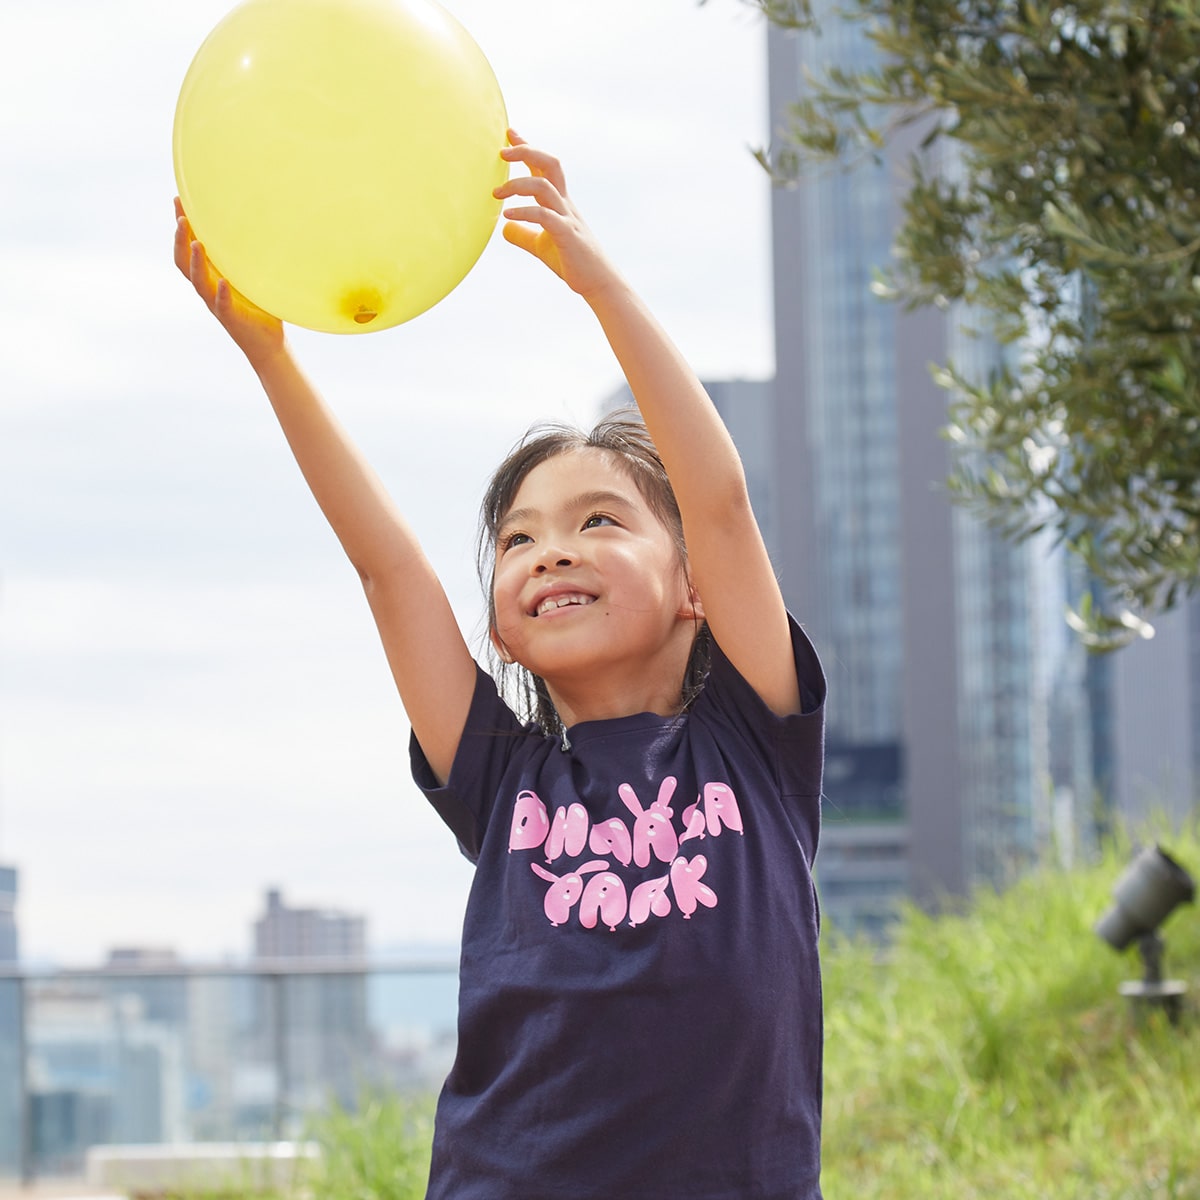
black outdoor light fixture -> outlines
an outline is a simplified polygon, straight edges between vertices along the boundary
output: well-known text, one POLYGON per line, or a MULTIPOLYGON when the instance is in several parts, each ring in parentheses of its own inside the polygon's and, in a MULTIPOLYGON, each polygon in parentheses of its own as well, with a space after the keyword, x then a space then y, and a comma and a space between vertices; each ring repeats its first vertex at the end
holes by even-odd
POLYGON ((1159 846, 1155 845, 1142 850, 1119 878, 1113 890, 1114 902, 1095 925, 1095 931, 1117 951, 1123 951, 1136 939, 1144 967, 1144 979, 1122 983, 1118 990, 1138 1007, 1155 1006, 1163 1008, 1172 1022, 1178 1020, 1186 985, 1182 980, 1164 980, 1162 974, 1164 942, 1157 930, 1177 905, 1195 900, 1195 884, 1188 872, 1159 846))

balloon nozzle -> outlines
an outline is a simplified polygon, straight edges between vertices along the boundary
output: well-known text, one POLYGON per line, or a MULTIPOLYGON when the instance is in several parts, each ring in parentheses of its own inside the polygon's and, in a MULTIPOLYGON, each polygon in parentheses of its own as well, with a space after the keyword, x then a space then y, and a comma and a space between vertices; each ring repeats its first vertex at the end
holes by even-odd
POLYGON ((356 325, 365 326, 376 320, 384 306, 383 297, 378 289, 369 286, 354 289, 344 294, 340 308, 344 317, 349 317, 356 325))

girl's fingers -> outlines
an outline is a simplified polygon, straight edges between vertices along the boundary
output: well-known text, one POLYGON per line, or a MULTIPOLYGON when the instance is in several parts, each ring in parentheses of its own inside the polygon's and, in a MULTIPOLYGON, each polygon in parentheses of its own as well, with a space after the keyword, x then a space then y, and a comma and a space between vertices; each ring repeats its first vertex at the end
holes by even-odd
POLYGON ((222 277, 217 280, 215 287, 213 309, 215 315, 224 322, 231 316, 234 306, 234 292, 227 279, 222 277))
POLYGON ((196 239, 177 197, 174 254, 176 265, 189 280, 196 292, 245 353, 251 356, 277 348, 282 342, 282 323, 247 300, 216 269, 209 258, 202 243, 196 239))
POLYGON ((502 229, 502 235, 506 241, 532 254, 536 254, 535 246, 538 235, 537 231, 526 226, 515 224, 506 224, 502 229))
POLYGON ((190 276, 191 243, 190 230, 184 217, 178 217, 174 241, 174 260, 177 267, 186 275, 190 276))
POLYGON ((180 200, 176 196, 175 207, 177 218, 175 240, 175 260, 178 267, 189 279, 198 292, 211 304, 215 299, 220 278, 208 258, 202 243, 197 240, 184 212, 180 200))
POLYGON ((570 227, 563 220, 563 215, 542 207, 525 206, 503 209, 502 214, 507 221, 538 225, 554 236, 562 233, 570 227))
POLYGON ((561 194, 566 195, 565 175, 559 159, 544 151, 537 150, 523 141, 505 148, 501 151, 501 155, 506 161, 523 163, 534 176, 545 177, 561 194))
POLYGON ((183 209, 180 199, 177 195, 174 199, 174 208, 176 220, 175 249, 175 260, 177 265, 185 274, 189 274, 190 254, 190 244, 195 239, 193 231, 183 209))
POLYGON ((215 281, 209 280, 210 266, 202 244, 194 239, 190 244, 189 276, 195 286, 212 285, 205 288, 207 292, 215 289, 215 281))
POLYGON ((504 199, 514 196, 522 196, 535 199, 544 207, 563 214, 567 213, 567 203, 561 191, 547 178, 532 176, 524 176, 511 179, 494 189, 493 194, 497 199, 504 199))
POLYGON ((193 240, 190 244, 190 261, 188 274, 192 284, 211 309, 215 311, 219 287, 223 280, 213 266, 200 242, 193 240))

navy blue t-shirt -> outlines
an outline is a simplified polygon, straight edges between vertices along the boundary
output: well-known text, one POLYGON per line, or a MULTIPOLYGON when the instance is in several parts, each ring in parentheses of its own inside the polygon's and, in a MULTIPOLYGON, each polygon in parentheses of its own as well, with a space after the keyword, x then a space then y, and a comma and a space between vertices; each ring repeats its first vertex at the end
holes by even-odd
POLYGON ((428 1200, 818 1200, 822 1037, 817 904, 811 869, 818 842, 825 686, 816 653, 793 622, 793 647, 805 713, 775 717, 715 645, 706 685, 687 713, 675 718, 646 713, 571 727, 569 747, 519 723, 482 669, 447 786, 439 787, 416 741, 412 741, 413 776, 476 866, 464 923, 457 1058, 439 1100, 428 1200))

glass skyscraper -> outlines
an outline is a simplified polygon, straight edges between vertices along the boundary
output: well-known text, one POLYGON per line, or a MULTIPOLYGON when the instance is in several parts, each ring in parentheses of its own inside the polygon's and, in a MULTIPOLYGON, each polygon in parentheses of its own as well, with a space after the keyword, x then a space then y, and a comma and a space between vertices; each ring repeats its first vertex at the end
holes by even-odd
MULTIPOLYGON (((929 901, 985 883, 1002 884, 1047 846, 1055 818, 1052 767, 1069 776, 1075 793, 1091 793, 1083 653, 1062 622, 1066 559, 1041 540, 1011 543, 951 502, 944 487, 954 449, 940 434, 946 419, 945 396, 930 377, 929 365, 953 360, 963 372, 984 374, 1000 351, 987 340, 970 336, 954 307, 910 313, 871 294, 874 274, 888 263, 906 183, 905 168, 921 134, 908 130, 890 143, 881 160, 828 171, 775 193, 773 204, 779 529, 776 553, 787 599, 822 651, 831 686, 826 824, 818 877, 826 913, 845 926, 876 928, 902 894, 929 901), (1051 760, 1051 729, 1073 750, 1051 760)), ((778 131, 808 72, 869 67, 875 53, 860 25, 843 22, 830 10, 822 14, 821 38, 770 31, 772 129, 778 131)))

